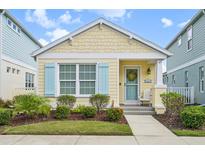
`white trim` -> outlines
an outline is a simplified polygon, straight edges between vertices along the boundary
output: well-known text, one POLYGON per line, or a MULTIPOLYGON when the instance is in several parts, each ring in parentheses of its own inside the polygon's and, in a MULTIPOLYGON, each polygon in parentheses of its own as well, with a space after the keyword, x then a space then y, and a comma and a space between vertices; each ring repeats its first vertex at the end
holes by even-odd
POLYGON ((137 103, 140 97, 140 87, 141 89, 140 83, 141 77, 140 79, 141 71, 141 67, 138 65, 124 65, 124 86, 123 84, 124 88, 124 100, 125 104, 139 104, 137 103), (136 85, 138 89, 138 100, 134 101, 136 100, 129 100, 131 101, 127 100, 126 99, 126 84, 125 86, 126 82, 126 78, 127 80, 126 73, 127 68, 128 69, 137 69, 138 71, 138 83, 136 85))
POLYGON ((156 84, 159 85, 163 85, 163 79, 162 66, 162 61, 160 60, 157 61, 156 70, 157 80, 156 84))
POLYGON ((75 86, 76 90, 76 95, 79 96, 80 94, 80 85, 79 72, 79 64, 76 64, 76 88, 75 86))
POLYGON ((178 66, 173 69, 172 69, 168 71, 167 70, 167 74, 171 73, 176 71, 187 67, 200 62, 204 60, 205 60, 205 55, 201 56, 200 57, 188 62, 178 66))
POLYGON ((130 53, 126 52, 116 53, 97 53, 87 52, 83 53, 69 52, 71 53, 67 52, 69 53, 48 53, 42 54, 37 57, 41 58, 56 59, 61 59, 65 58, 74 59, 78 58, 88 59, 105 58, 111 58, 124 59, 122 60, 129 59, 164 59, 168 58, 164 55, 160 53, 156 52, 142 52, 130 53))
POLYGON ((83 32, 92 27, 98 24, 102 24, 101 23, 106 25, 126 35, 130 38, 131 37, 149 46, 154 49, 155 49, 160 52, 168 56, 170 56, 173 54, 169 52, 169 51, 158 46, 153 43, 142 38, 133 33, 130 32, 108 21, 102 18, 100 18, 86 25, 71 33, 49 44, 44 47, 41 48, 37 50, 32 53, 32 57, 33 55, 34 57, 55 46, 73 37, 78 34, 83 32))
POLYGON ((18 65, 25 68, 30 69, 34 71, 37 71, 37 69, 19 60, 12 58, 11 57, 6 55, 2 53, 2 60, 4 60, 8 62, 12 63, 16 65, 18 65))

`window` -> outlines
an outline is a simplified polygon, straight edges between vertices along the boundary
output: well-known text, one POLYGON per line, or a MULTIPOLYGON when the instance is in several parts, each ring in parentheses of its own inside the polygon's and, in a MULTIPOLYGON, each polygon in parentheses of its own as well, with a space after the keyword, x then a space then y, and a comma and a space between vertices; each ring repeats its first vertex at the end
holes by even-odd
POLYGON ((66 65, 62 64, 64 65, 60 65, 60 75, 59 80, 60 78, 60 94, 76 94, 76 65, 72 65, 64 64, 66 65))
POLYGON ((17 70, 17 74, 21 73, 20 72, 20 70, 17 70))
POLYGON ((185 71, 185 87, 189 87, 188 72, 189 71, 185 71))
POLYGON ((13 30, 17 33, 20 34, 21 33, 21 29, 14 23, 8 18, 7 19, 7 25, 13 30))
POLYGON ((25 88, 28 89, 34 88, 34 74, 26 72, 25 77, 25 88))
POLYGON ((12 68, 12 72, 14 75, 15 71, 15 68, 12 68))
POLYGON ((181 36, 179 36, 178 41, 178 46, 180 46, 182 42, 181 36))
POLYGON ((10 19, 9 20, 8 18, 7 23, 11 28, 12 24, 12 23, 10 19))
POLYGON ((7 73, 9 73, 11 68, 12 67, 7 67, 7 70, 6 68, 7 73))
POLYGON ((175 80, 175 75, 172 75, 172 84, 174 87, 176 80, 175 82, 176 78, 175 80))
POLYGON ((187 31, 187 49, 188 51, 192 49, 192 25, 187 31))
POLYGON ((199 90, 202 94, 204 91, 204 67, 203 66, 199 68, 199 90))
POLYGON ((60 64, 59 66, 59 70, 60 88, 60 93, 61 95, 66 94, 80 95, 84 96, 86 95, 95 94, 95 90, 96 74, 96 65, 92 64, 60 64))
POLYGON ((80 94, 95 94, 95 88, 96 72, 96 66, 94 65, 88 65, 84 64, 86 65, 79 65, 79 72, 80 88, 80 94))

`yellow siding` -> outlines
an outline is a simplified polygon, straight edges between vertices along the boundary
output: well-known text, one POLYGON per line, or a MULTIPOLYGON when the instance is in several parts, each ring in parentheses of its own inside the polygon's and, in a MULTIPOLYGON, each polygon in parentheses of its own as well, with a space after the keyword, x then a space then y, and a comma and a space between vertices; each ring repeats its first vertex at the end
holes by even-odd
MULTIPOLYGON (((88 59, 84 60, 62 59, 38 59, 38 71, 39 69, 38 76, 38 94, 43 96, 44 94, 44 65, 47 63, 55 63, 53 62, 62 63, 98 63, 96 62, 108 63, 109 65, 109 94, 111 98, 110 97, 111 102, 113 99, 115 103, 119 103, 118 102, 118 98, 117 97, 118 93, 117 86, 118 86, 117 79, 118 75, 117 71, 118 65, 118 60, 116 59, 88 59)), ((87 98, 77 98, 77 103, 80 104, 87 104, 89 101, 89 99, 87 98)), ((119 104, 115 104, 117 105, 119 104)))
POLYGON ((130 40, 129 37, 107 26, 103 25, 99 29, 99 25, 97 25, 93 27, 82 33, 78 35, 73 38, 72 42, 66 41, 56 46, 49 50, 49 52, 56 53, 75 52, 97 52, 99 53, 106 52, 151 52, 155 50, 151 48, 146 45, 143 44, 138 41, 134 40, 135 39, 130 40))
POLYGON ((124 91, 125 86, 124 85, 125 81, 124 74, 125 66, 139 66, 140 68, 140 95, 139 97, 143 95, 144 88, 145 89, 149 89, 153 88, 153 87, 155 83, 156 73, 155 64, 151 64, 147 61, 137 61, 132 60, 134 61, 120 61, 120 75, 119 80, 121 84, 119 88, 120 94, 119 99, 121 104, 125 103, 125 89, 124 91), (151 79, 152 81, 152 83, 144 83, 145 78, 146 79, 151 79), (151 74, 149 75, 147 74, 147 70, 150 66, 151 72, 151 74))

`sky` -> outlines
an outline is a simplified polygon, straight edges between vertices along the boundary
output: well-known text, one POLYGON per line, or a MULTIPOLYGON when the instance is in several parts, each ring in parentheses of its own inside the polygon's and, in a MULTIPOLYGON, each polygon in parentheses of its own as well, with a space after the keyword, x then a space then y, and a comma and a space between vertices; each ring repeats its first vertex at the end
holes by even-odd
POLYGON ((69 33, 90 22, 100 17, 103 17, 120 26, 134 33, 157 44, 162 47, 165 47, 181 29, 191 18, 198 10, 139 10, 141 9, 133 10, 127 10, 123 9, 113 10, 66 10, 59 9, 49 10, 24 10, 19 9, 15 10, 10 10, 11 12, 23 25, 41 44, 45 45, 69 33))

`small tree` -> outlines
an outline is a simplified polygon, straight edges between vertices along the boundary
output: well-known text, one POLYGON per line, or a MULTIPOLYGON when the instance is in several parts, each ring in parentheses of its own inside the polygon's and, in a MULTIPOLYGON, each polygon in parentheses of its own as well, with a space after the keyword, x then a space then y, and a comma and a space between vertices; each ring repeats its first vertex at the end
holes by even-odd
POLYGON ((173 92, 168 92, 170 93, 164 93, 159 96, 162 98, 162 101, 166 108, 166 113, 170 116, 179 116, 179 114, 184 107, 184 103, 185 105, 184 100, 185 100, 184 96, 181 95, 177 93, 173 92))
POLYGON ((92 105, 93 106, 97 108, 97 112, 101 111, 99 110, 101 109, 105 107, 106 107, 109 102, 110 97, 108 95, 100 94, 94 94, 96 95, 92 95, 90 98, 90 102, 92 105))
POLYGON ((76 102, 76 97, 71 95, 61 95, 63 96, 59 96, 57 99, 58 103, 58 105, 66 105, 70 107, 71 108, 73 108, 76 102))

